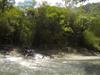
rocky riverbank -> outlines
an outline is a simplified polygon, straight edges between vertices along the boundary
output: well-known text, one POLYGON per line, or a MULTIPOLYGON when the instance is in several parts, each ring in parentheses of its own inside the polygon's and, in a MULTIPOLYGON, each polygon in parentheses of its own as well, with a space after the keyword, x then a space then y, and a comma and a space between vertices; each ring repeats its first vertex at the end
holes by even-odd
POLYGON ((83 60, 88 59, 86 60, 92 59, 90 60, 95 59, 100 59, 100 52, 98 51, 93 50, 89 50, 85 48, 76 48, 68 47, 60 49, 45 50, 39 50, 35 49, 37 50, 33 49, 23 49, 21 50, 20 48, 16 48, 14 47, 12 48, 8 48, 7 50, 7 47, 4 51, 3 48, 1 51, 0 49, 0 54, 5 56, 8 55, 18 57, 32 58, 35 57, 36 53, 37 54, 41 56, 38 58, 42 59, 46 57, 53 59, 55 58, 59 59, 57 58, 62 58, 70 60, 76 59, 74 60, 83 60))

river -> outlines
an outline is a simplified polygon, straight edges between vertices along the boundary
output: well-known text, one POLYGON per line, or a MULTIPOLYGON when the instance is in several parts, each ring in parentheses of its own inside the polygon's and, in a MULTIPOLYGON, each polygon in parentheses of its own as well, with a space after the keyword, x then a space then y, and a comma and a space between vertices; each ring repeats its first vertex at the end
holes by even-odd
POLYGON ((42 58, 42 55, 38 54, 35 54, 37 55, 33 58, 29 59, 21 57, 16 57, 7 55, 5 56, 0 56, 0 75, 100 75, 100 61, 98 60, 84 60, 86 59, 82 60, 68 60, 64 58, 56 59, 51 59, 48 57, 46 57, 42 58))

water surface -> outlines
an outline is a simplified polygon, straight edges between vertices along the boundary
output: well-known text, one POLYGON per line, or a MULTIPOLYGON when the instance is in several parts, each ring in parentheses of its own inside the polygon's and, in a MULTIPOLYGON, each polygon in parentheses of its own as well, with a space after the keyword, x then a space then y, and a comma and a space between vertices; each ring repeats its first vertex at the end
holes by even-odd
POLYGON ((88 61, 89 60, 84 61, 86 60, 82 61, 76 60, 77 61, 73 60, 75 61, 63 59, 51 59, 47 57, 43 58, 41 57, 43 56, 37 55, 35 58, 31 59, 25 59, 21 57, 11 57, 13 56, 0 57, 0 75, 100 75, 100 61, 98 60, 90 60, 88 61))

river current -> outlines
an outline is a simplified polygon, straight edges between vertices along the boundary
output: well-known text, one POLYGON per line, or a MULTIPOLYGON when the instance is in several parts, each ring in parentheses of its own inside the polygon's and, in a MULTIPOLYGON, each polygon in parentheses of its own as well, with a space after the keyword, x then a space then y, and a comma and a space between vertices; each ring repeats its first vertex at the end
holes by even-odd
POLYGON ((98 60, 87 60, 81 61, 83 60, 79 61, 81 60, 66 60, 65 58, 57 59, 51 59, 48 57, 46 57, 42 58, 42 55, 36 54, 36 56, 30 59, 28 59, 21 57, 7 56, 0 56, 0 75, 100 75, 100 61, 98 60))

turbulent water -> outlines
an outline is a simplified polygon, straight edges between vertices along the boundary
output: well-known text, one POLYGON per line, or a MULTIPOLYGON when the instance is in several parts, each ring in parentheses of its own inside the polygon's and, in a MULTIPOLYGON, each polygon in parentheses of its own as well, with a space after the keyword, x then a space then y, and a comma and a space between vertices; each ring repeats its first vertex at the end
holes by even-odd
POLYGON ((82 61, 78 61, 80 60, 75 61, 63 59, 51 59, 48 57, 46 57, 42 58, 42 55, 36 54, 34 58, 30 59, 25 59, 21 57, 4 56, 0 56, 0 75, 100 75, 100 61, 96 60, 84 61, 86 60, 82 61))

